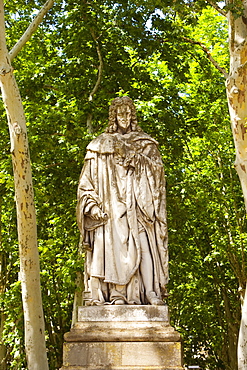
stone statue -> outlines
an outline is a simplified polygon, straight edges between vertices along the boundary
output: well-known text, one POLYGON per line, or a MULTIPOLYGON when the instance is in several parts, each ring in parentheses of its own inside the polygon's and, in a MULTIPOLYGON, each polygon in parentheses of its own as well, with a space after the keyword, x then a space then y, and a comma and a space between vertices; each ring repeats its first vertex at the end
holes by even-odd
POLYGON ((137 124, 136 111, 132 100, 125 96, 113 100, 109 110, 109 123, 105 133, 101 134, 88 145, 87 152, 79 183, 77 213, 78 224, 86 251, 85 278, 86 305, 94 305, 113 304, 117 305, 130 304, 143 305, 147 304, 156 305, 164 305, 163 299, 167 296, 166 287, 168 280, 168 262, 165 183, 163 165, 157 146, 157 142, 144 132, 137 124))

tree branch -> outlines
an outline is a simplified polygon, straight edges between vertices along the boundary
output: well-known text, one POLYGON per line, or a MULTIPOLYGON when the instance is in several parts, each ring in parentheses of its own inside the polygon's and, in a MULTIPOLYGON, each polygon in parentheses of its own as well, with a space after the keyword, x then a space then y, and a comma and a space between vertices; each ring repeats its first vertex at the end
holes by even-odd
POLYGON ((230 53, 234 52, 235 48, 235 20, 233 16, 232 12, 229 12, 228 16, 229 32, 229 43, 230 53))
POLYGON ((31 37, 38 27, 39 25, 42 21, 44 17, 53 5, 54 4, 54 0, 47 0, 46 2, 39 12, 35 17, 31 23, 17 43, 16 43, 12 49, 9 53, 10 57, 11 62, 31 37))
POLYGON ((6 44, 5 29, 4 9, 4 4, 3 0, 0 0, 0 30, 1 28, 0 37, 0 77, 1 75, 5 75, 10 72, 11 72, 11 64, 9 59, 9 55, 6 44))
POLYGON ((226 12, 222 9, 215 3, 211 0, 206 0, 207 2, 208 3, 213 7, 221 14, 226 17, 227 16, 227 12, 226 12))
POLYGON ((186 37, 182 37, 184 40, 194 45, 199 45, 206 55, 207 57, 215 67, 219 71, 223 74, 226 79, 227 77, 228 79, 229 75, 225 69, 221 67, 220 66, 212 56, 210 52, 207 47, 200 42, 198 41, 196 41, 186 37))
POLYGON ((58 91, 60 91, 60 89, 59 88, 52 85, 48 85, 46 83, 43 87, 47 89, 58 91))
MULTIPOLYGON (((98 39, 100 37, 96 37, 96 36, 93 30, 90 30, 91 32, 92 37, 95 42, 99 61, 98 72, 98 76, 95 85, 89 95, 89 102, 92 102, 94 96, 98 89, 102 79, 103 69, 103 60, 99 44, 98 39)), ((87 127, 89 132, 92 133, 92 120, 93 116, 91 112, 89 112, 87 118, 87 127)))
POLYGON ((96 37, 94 32, 92 30, 91 32, 92 36, 96 44, 96 48, 99 60, 98 75, 98 77, 94 87, 89 96, 89 101, 91 101, 93 100, 93 96, 97 91, 101 82, 102 78, 103 70, 103 60, 101 52, 99 45, 98 39, 96 37))

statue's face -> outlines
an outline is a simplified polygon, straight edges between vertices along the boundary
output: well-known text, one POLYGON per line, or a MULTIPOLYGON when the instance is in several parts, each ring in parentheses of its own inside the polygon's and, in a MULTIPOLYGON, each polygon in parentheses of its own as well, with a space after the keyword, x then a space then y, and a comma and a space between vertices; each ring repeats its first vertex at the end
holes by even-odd
POLYGON ((118 126, 118 132, 123 133, 123 134, 127 132, 128 131, 130 127, 132 114, 131 113, 131 108, 127 105, 123 105, 118 107, 117 108, 117 115, 116 115, 118 126))

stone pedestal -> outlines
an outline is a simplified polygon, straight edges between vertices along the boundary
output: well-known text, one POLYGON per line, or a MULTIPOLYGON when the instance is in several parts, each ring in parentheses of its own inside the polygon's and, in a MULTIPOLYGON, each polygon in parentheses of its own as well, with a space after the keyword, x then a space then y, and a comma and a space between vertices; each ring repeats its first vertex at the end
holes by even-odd
POLYGON ((62 370, 111 370, 182 370, 181 337, 169 324, 168 306, 155 306, 147 305, 133 306, 127 305, 119 306, 104 306, 80 307, 78 314, 78 321, 69 333, 65 333, 65 338, 62 370))

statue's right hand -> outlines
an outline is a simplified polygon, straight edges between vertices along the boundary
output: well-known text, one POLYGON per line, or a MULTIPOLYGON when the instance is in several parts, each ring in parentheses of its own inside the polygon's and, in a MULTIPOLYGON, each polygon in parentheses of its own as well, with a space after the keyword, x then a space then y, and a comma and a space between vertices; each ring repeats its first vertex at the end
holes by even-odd
POLYGON ((91 208, 89 216, 94 220, 96 220, 107 221, 108 219, 108 215, 101 210, 97 205, 95 205, 91 208))

